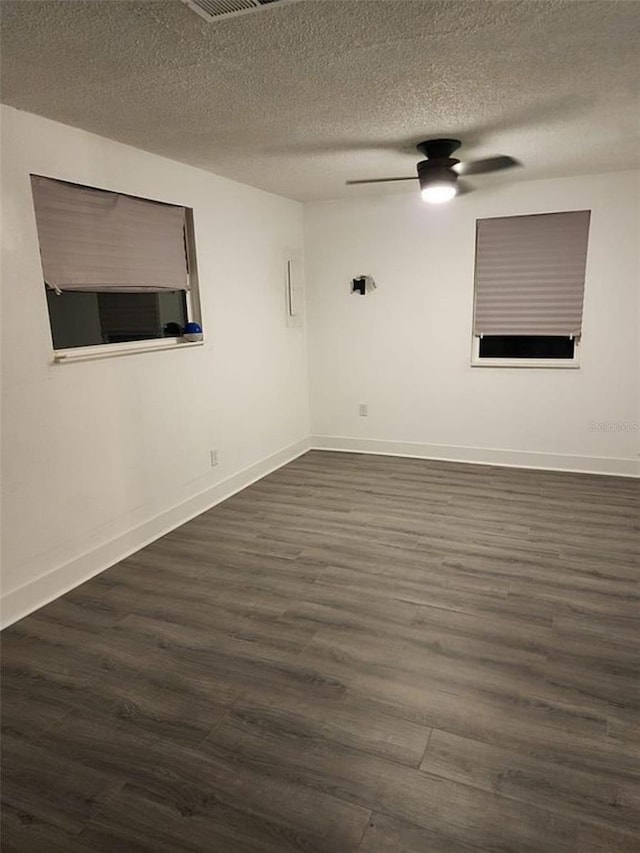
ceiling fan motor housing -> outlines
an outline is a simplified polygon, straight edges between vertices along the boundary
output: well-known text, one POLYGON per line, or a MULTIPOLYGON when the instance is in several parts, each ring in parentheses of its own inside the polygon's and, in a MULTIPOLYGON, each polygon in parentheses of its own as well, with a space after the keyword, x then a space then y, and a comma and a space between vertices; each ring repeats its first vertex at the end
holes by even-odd
POLYGON ((417 165, 419 181, 421 189, 436 184, 444 183, 456 185, 458 178, 458 174, 452 169, 459 161, 453 158, 446 158, 437 160, 429 159, 419 162, 417 165))

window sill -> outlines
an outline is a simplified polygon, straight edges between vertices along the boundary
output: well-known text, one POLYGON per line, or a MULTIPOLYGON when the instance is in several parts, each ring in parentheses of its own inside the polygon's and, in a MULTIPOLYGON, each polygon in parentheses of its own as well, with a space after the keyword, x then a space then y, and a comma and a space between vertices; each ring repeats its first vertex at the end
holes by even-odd
POLYGON ((202 346, 204 341, 189 342, 176 338, 167 338, 117 344, 111 344, 55 350, 53 357, 53 363, 59 364, 116 357, 158 351, 193 348, 202 346))
POLYGON ((501 367, 504 368, 528 368, 579 369, 580 363, 574 359, 513 359, 487 358, 479 360, 471 360, 470 367, 491 368, 501 367))

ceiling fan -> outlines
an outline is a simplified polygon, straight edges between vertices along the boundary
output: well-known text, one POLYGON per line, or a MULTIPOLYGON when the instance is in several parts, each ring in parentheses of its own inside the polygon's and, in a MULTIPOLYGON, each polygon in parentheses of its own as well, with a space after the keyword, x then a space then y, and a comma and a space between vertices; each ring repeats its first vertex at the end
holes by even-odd
MULTIPOLYGON (((454 196, 470 192, 473 188, 464 182, 459 181, 459 176, 482 174, 501 170, 521 165, 518 161, 509 156, 502 155, 463 163, 451 156, 461 145, 460 140, 439 138, 425 141, 418 144, 417 149, 426 159, 417 163, 417 174, 423 199, 431 203, 441 203, 451 200, 454 196)), ((349 185, 415 180, 416 176, 409 177, 392 177, 345 181, 349 185)))

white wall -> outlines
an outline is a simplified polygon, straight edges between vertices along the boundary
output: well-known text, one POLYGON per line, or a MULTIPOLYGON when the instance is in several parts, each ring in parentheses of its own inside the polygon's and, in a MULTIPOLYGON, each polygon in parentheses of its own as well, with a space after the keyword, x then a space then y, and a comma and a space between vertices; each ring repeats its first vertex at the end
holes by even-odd
POLYGON ((302 205, 54 122, 2 107, 3 254, 2 342, 3 346, 3 546, 2 591, 6 623, 60 593, 306 448, 309 431, 305 329, 286 327, 283 266, 288 250, 302 248, 302 205), (193 207, 206 345, 199 347, 54 366, 28 173, 32 172, 193 207), (219 449, 220 466, 210 468, 209 450, 219 449))
MULTIPOLYGON (((304 246, 301 205, 123 145, 2 106, 3 256, 2 333, 3 415, 2 454, 3 520, 2 604, 5 624, 37 607, 309 447, 306 330, 285 322, 284 259, 304 246), (54 366, 29 182, 31 172, 194 207, 205 346, 54 366), (220 466, 209 468, 210 449, 219 449, 220 466)), ((639 423, 639 188, 637 172, 515 184, 498 190, 487 187, 440 209, 424 205, 415 192, 305 205, 304 243, 310 317, 310 368, 314 446, 620 473, 638 473, 638 431, 593 431, 591 423, 639 423), (580 370, 470 368, 475 218, 582 208, 593 209, 580 370), (348 293, 351 277, 372 273, 380 288, 364 298, 348 293), (360 402, 369 404, 369 418, 357 417, 360 402)))
POLYGON ((376 197, 354 187, 353 199, 305 205, 305 250, 309 304, 309 335, 313 441, 316 446, 414 454, 446 458, 621 473, 638 473, 639 433, 631 430, 639 420, 639 185, 638 174, 629 172, 513 184, 492 190, 490 177, 478 191, 443 206, 424 205, 417 191, 376 197), (592 212, 580 370, 470 367, 475 218, 589 208, 592 212), (374 275, 379 289, 364 297, 349 294, 349 279, 362 273, 374 275), (624 422, 630 430, 597 432, 590 425, 603 422, 624 422), (360 401, 369 405, 368 418, 357 416, 360 401))

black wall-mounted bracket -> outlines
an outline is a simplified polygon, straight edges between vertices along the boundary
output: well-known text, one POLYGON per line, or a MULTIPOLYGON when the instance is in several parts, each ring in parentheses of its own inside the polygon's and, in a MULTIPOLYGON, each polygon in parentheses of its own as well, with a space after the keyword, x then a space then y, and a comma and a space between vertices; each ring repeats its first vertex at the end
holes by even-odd
POLYGON ((368 292, 371 292, 376 289, 376 285, 372 276, 368 275, 354 277, 351 282, 351 293, 357 293, 363 296, 368 292))

